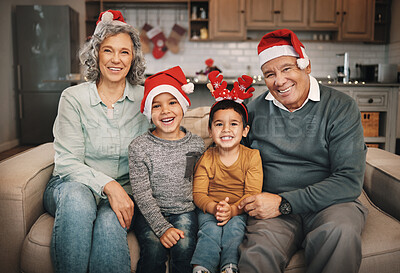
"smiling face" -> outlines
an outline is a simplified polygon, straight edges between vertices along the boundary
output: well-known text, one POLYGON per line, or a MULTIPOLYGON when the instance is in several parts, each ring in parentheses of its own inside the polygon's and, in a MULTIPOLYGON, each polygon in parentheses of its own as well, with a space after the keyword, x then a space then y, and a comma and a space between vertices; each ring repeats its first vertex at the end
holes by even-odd
POLYGON ((178 101, 172 94, 168 93, 162 93, 156 96, 155 96, 152 102, 151 119, 156 128, 153 132, 154 135, 163 139, 174 140, 179 139, 183 137, 184 133, 180 131, 180 126, 183 116, 183 111, 178 101))
POLYGON ((309 74, 312 70, 310 65, 303 70, 298 68, 295 57, 287 56, 282 56, 277 58, 276 58, 269 61, 264 64, 261 69, 263 73, 265 82, 269 90, 276 100, 283 104, 290 112, 300 108, 308 96, 310 85, 309 74))
POLYGON ((99 51, 99 66, 101 73, 100 79, 104 82, 117 83, 125 83, 125 78, 129 71, 131 67, 132 61, 134 57, 133 44, 131 37, 126 33, 120 33, 116 35, 107 38, 101 43, 99 51))
POLYGON ((243 126, 242 116, 237 112, 233 109, 223 109, 215 111, 211 125, 211 129, 209 129, 210 136, 213 140, 216 145, 219 149, 230 150, 238 148, 241 141, 242 137, 246 137, 249 130, 249 126, 243 126))

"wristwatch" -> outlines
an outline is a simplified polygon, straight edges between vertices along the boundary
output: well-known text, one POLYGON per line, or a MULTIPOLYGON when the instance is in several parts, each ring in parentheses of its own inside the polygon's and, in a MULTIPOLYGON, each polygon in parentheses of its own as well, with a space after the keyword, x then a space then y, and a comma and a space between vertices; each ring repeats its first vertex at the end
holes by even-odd
POLYGON ((287 215, 291 213, 292 212, 292 208, 290 204, 285 198, 281 197, 282 198, 279 208, 280 213, 283 215, 287 215))

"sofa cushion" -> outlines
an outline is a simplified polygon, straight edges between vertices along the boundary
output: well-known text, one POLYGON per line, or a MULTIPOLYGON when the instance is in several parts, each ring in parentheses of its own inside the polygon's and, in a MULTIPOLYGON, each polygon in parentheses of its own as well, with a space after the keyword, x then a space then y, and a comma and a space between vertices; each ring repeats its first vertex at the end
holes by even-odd
POLYGON ((400 220, 400 207, 398 204, 398 198, 388 198, 388 192, 392 197, 396 197, 400 196, 400 158, 399 156, 377 148, 368 148, 367 159, 364 183, 364 189, 372 201, 380 208, 391 215, 400 220))
POLYGON ((183 126, 189 131, 203 138, 206 147, 207 147, 212 143, 212 139, 209 136, 208 127, 208 123, 210 107, 206 106, 208 107, 198 107, 193 109, 189 109, 185 114, 184 118, 181 123, 182 127, 183 126))
MULTIPOLYGON (((26 237, 23 244, 21 256, 21 272, 38 273, 48 272, 49 273, 54 272, 51 261, 50 252, 50 247, 53 224, 54 224, 54 218, 47 213, 43 213, 37 220, 26 237)), ((136 272, 136 267, 140 252, 139 251, 139 245, 134 233, 132 231, 128 233, 128 245, 130 250, 131 260, 131 272, 136 272)))

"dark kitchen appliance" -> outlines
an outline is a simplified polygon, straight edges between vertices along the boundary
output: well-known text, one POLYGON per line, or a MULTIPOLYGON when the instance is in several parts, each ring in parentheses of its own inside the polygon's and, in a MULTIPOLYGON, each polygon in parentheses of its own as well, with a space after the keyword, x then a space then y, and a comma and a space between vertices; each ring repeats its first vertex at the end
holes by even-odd
POLYGON ((71 73, 79 73, 79 66, 77 55, 79 44, 79 28, 78 13, 68 6, 20 5, 14 7, 13 15, 16 80, 17 91, 19 102, 19 116, 20 144, 39 144, 53 140, 52 127, 57 113, 58 103, 62 91, 72 84, 64 79, 71 73))
POLYGON ((378 78, 378 65, 376 64, 362 65, 364 64, 356 64, 356 68, 358 71, 359 79, 360 81, 369 82, 377 82, 378 78))

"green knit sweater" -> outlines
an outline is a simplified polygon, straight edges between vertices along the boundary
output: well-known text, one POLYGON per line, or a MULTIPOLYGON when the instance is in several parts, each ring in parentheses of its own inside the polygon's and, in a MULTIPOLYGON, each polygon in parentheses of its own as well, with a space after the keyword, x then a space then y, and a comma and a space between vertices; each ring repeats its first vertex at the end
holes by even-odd
POLYGON ((322 99, 318 102, 308 101, 299 111, 289 112, 276 107, 272 101, 265 100, 266 93, 253 100, 248 106, 251 129, 249 135, 244 141, 247 146, 255 149, 259 149, 263 162, 264 179, 263 184, 263 191, 279 194, 290 202, 294 213, 315 212, 333 204, 351 201, 355 200, 361 193, 365 165, 366 147, 364 141, 360 113, 356 102, 349 96, 334 89, 319 84, 322 99))

